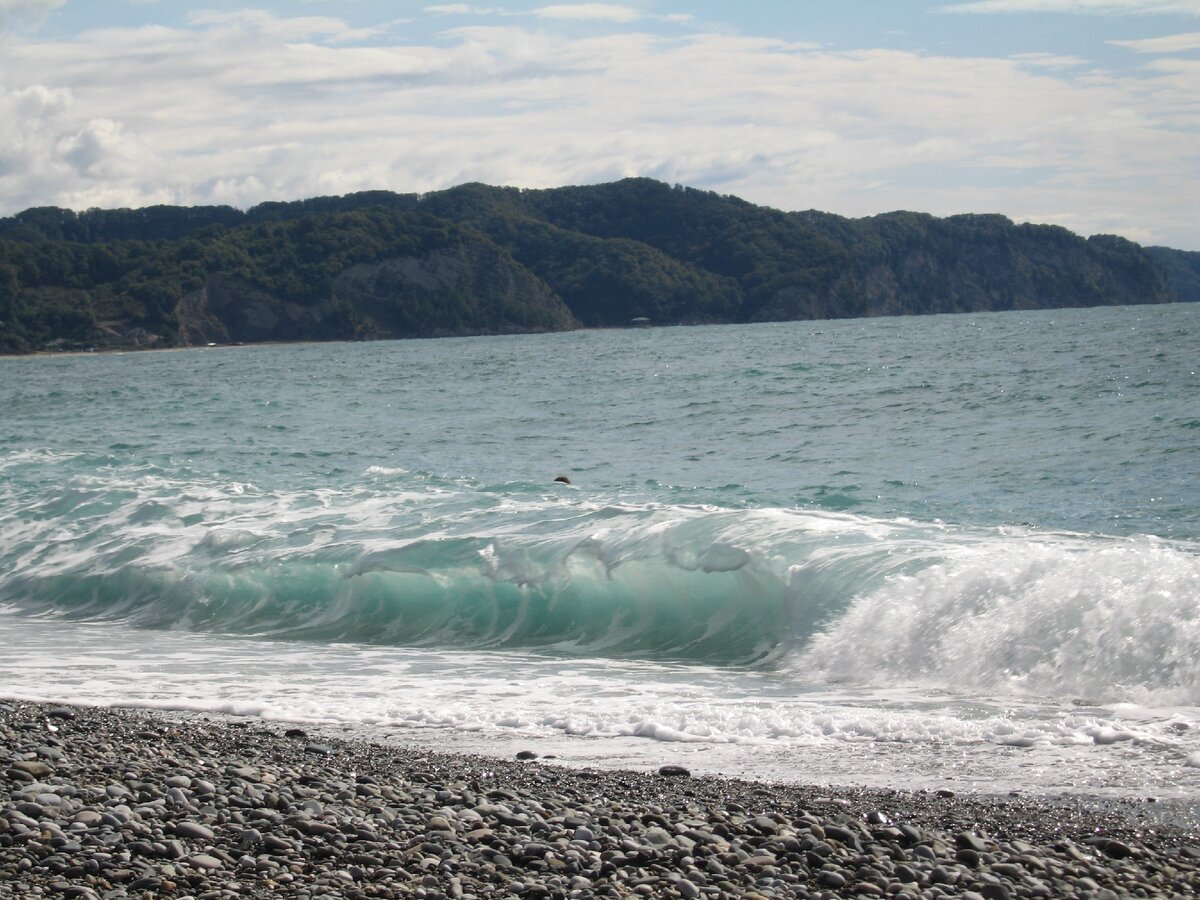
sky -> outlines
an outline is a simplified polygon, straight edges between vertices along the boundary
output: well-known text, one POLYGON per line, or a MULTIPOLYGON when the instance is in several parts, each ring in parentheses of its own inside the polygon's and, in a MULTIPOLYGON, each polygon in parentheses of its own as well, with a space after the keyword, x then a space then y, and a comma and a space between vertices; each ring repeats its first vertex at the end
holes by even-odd
POLYGON ((473 181, 533 188, 600 183, 637 175, 705 189, 785 210, 817 209, 855 217, 902 209, 934 213, 999 212, 1019 221, 1057 224, 1084 235, 1113 232, 1139 242, 1200 251, 1200 0, 625 0, 616 3, 497 0, 457 3, 368 0, 0 0, 0 216, 48 204, 72 208, 255 203, 376 189, 421 193, 473 181))

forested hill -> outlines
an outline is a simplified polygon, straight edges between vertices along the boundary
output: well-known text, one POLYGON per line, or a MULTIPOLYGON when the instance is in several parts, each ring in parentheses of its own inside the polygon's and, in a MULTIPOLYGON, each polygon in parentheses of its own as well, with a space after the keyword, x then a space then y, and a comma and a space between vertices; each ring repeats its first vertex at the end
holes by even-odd
POLYGON ((245 212, 229 207, 155 207, 133 210, 32 209, 0 221, 0 352, 289 340, 333 340, 552 331, 582 326, 623 326, 643 319, 655 324, 717 323, 1126 304, 1200 300, 1200 254, 1141 246, 1114 236, 1079 237, 1059 227, 1015 224, 998 215, 932 216, 904 211, 855 220, 816 211, 787 213, 716 194, 640 178, 602 185, 531 191, 472 184, 425 195, 374 192, 259 205, 245 212))

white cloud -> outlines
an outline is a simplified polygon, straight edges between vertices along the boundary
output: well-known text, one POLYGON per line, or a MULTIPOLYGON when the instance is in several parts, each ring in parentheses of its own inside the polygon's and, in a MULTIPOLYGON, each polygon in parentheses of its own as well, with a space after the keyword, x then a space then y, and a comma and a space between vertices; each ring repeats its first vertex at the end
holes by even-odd
POLYGON ((191 11, 187 15, 188 22, 194 25, 221 28, 236 34, 254 32, 284 40, 296 40, 316 38, 335 38, 344 40, 348 37, 369 37, 379 33, 379 29, 351 29, 343 20, 327 17, 295 17, 281 18, 263 10, 245 9, 227 12, 212 10, 191 11))
POLYGON ((474 6, 467 4, 445 4, 424 7, 424 12, 441 15, 484 15, 503 14, 504 10, 500 8, 491 8, 474 6))
POLYGON ((533 14, 541 18, 566 20, 603 21, 619 23, 627 23, 637 21, 643 17, 642 12, 632 7, 622 5, 601 3, 581 3, 573 4, 549 5, 532 10, 533 14))
POLYGON ((166 175, 152 153, 137 140, 123 133, 122 125, 109 119, 85 117, 71 90, 34 85, 13 91, 0 91, 0 119, 7 124, 0 137, 0 193, 28 200, 24 205, 60 203, 78 208, 99 205, 128 205, 131 197, 145 204, 165 195, 154 189, 130 191, 130 185, 144 179, 154 181, 166 175))
POLYGON ((1078 57, 1035 52, 1013 54, 1011 58, 1022 62, 1028 65, 1047 68, 1071 68, 1086 65, 1086 60, 1078 57))
POLYGON ((1135 40, 1109 40, 1109 44, 1126 48, 1142 53, 1157 54, 1170 54, 1191 51, 1200 49, 1200 31, 1154 38, 1135 40))
POLYGON ((955 3, 941 6, 941 11, 959 13, 1064 13, 1087 14, 1130 15, 1169 14, 1200 15, 1200 4, 1195 0, 973 0, 969 2, 955 3))
POLYGON ((162 202, 247 204, 376 188, 425 192, 470 180, 541 188, 642 175, 709 188, 785 209, 819 208, 858 216, 902 207, 938 213, 998 211, 1019 219, 1061 222, 1081 232, 1113 231, 1197 249, 1194 209, 1200 208, 1200 76, 1184 59, 1158 59, 1135 77, 1121 77, 1057 57, 971 59, 882 50, 840 52, 764 38, 704 33, 672 38, 639 32, 566 37, 547 27, 469 27, 447 32, 434 43, 387 41, 347 46, 349 27, 335 19, 240 14, 200 16, 182 28, 105 29, 70 40, 15 43, 7 52, 0 101, 0 214, 35 205, 133 206, 162 202))
POLYGON ((64 0, 0 0, 0 14, 8 14, 35 15, 42 14, 61 5, 64 0))
POLYGON ((34 24, 41 21, 49 12, 63 4, 66 0, 0 0, 0 30, 17 25, 34 24))
POLYGON ((114 180, 133 177, 144 171, 145 164, 151 161, 150 155, 123 134, 123 126, 108 119, 91 119, 75 133, 62 136, 56 144, 55 151, 62 160, 70 164, 80 175, 100 180, 114 180))

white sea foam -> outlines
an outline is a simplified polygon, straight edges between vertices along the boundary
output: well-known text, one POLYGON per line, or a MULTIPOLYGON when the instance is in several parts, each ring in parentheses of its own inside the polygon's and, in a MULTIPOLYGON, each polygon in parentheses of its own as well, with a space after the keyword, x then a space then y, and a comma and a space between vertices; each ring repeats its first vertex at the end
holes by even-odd
POLYGON ((392 467, 373 465, 365 469, 365 474, 370 476, 389 477, 405 476, 409 474, 408 470, 398 467, 392 467))
POLYGON ((902 684, 966 688, 1112 702, 1128 699, 1160 705, 1200 703, 1200 607, 1200 555, 1191 547, 1149 540, 1106 541, 1026 535, 1023 540, 988 541, 949 549, 949 560, 911 575, 895 575, 883 587, 859 597, 845 613, 829 622, 797 660, 798 669, 823 680, 867 684, 902 684))
POLYGON ((1182 796, 1200 787, 1200 732, 1192 712, 1130 705, 1084 708, 980 696, 899 689, 801 688, 788 674, 614 660, 573 660, 517 653, 446 651, 260 641, 122 629, 117 626, 78 625, 69 630, 23 618, 0 649, 0 677, 12 697, 251 716, 321 728, 348 728, 377 736, 474 751, 507 753, 515 746, 555 754, 565 761, 654 767, 665 759, 681 759, 695 769, 794 779, 813 778, 933 786, 965 778, 993 790, 1078 790, 1182 796))

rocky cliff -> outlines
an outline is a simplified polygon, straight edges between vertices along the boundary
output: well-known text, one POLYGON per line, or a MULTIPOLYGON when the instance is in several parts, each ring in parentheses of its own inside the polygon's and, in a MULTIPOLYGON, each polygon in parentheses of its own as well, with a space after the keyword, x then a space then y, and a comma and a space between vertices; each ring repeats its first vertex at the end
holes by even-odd
POLYGON ((391 338, 533 332, 569 329, 577 325, 569 309, 546 284, 495 247, 477 243, 436 250, 424 256, 406 256, 353 265, 337 275, 333 283, 333 300, 353 308, 363 331, 377 337, 391 338))

